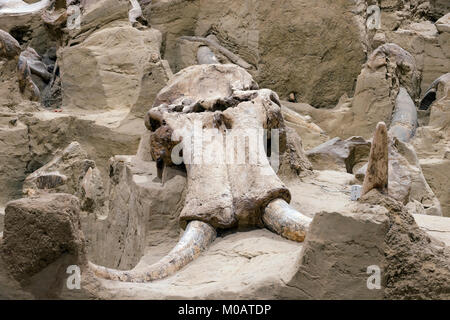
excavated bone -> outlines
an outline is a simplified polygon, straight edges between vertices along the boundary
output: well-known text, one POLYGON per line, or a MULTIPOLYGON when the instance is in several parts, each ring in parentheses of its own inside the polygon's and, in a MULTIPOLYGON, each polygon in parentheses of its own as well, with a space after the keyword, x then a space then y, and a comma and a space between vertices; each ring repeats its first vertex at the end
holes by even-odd
POLYGON ((285 201, 281 199, 278 199, 273 201, 266 207, 262 217, 265 226, 272 231, 290 240, 299 242, 303 242, 312 219, 300 213, 294 209, 285 201))
POLYGON ((67 177, 57 172, 53 172, 49 173, 45 173, 36 178, 36 184, 39 189, 49 189, 56 188, 65 184, 67 180, 67 177))
POLYGON ((20 56, 18 64, 18 79, 20 92, 28 99, 32 101, 40 101, 40 93, 39 89, 33 81, 31 77, 31 71, 27 61, 24 57, 20 56))
POLYGON ((218 64, 219 62, 216 57, 214 53, 209 47, 205 46, 200 46, 197 53, 197 58, 198 64, 218 64))
POLYGON ((47 70, 47 66, 43 63, 41 58, 37 52, 32 48, 29 47, 21 53, 21 58, 25 59, 30 69, 31 73, 36 75, 43 79, 45 82, 49 82, 52 78, 52 74, 47 70))
POLYGON ((27 4, 26 2, 19 0, 10 0, 8 1, 3 1, 0 4, 0 14, 16 15, 20 15, 33 14, 38 12, 46 8, 51 4, 52 0, 42 0, 38 2, 31 4, 27 4))
POLYGON ((174 273, 192 260, 213 241, 216 229, 253 226, 266 227, 286 238, 299 242, 304 240, 310 219, 290 207, 291 194, 275 173, 266 153, 264 143, 264 129, 280 144, 271 144, 270 154, 282 154, 286 148, 286 129, 281 113, 281 104, 276 93, 268 89, 254 90, 257 86, 246 70, 234 65, 195 65, 179 72, 157 96, 154 106, 146 115, 146 126, 152 131, 149 141, 152 158, 158 165, 158 176, 162 179, 165 166, 180 165, 183 161, 187 174, 187 187, 184 206, 180 215, 180 222, 188 225, 182 240, 170 253, 157 264, 138 270, 120 271, 89 264, 97 276, 112 280, 132 282, 145 282, 160 279, 174 273))
POLYGON ((231 51, 220 45, 214 41, 211 40, 203 37, 193 36, 184 36, 179 39, 197 42, 201 42, 212 48, 217 50, 229 59, 233 63, 245 69, 251 69, 253 65, 251 65, 235 54, 231 52, 231 51))
POLYGON ((213 227, 206 223, 198 221, 191 221, 188 225, 182 237, 170 253, 155 264, 139 269, 135 269, 128 271, 121 271, 98 266, 90 262, 89 266, 96 276, 106 279, 127 282, 148 282, 164 278, 173 274, 198 257, 202 252, 206 250, 216 237, 216 232, 213 227))
POLYGON ((413 99, 419 98, 420 86, 420 74, 417 68, 415 58, 410 53, 394 43, 387 43, 377 48, 369 57, 367 63, 368 68, 374 71, 382 67, 386 67, 388 72, 396 72, 396 76, 398 76, 399 83, 394 84, 394 88, 399 85, 405 88, 413 99))
POLYGON ((19 56, 21 52, 21 48, 20 45, 17 40, 8 33, 0 29, 0 58, 6 58, 7 60, 11 60, 18 59, 19 56))
POLYGON ((417 112, 416 107, 413 101, 405 88, 401 87, 396 99, 396 103, 389 132, 393 136, 404 142, 408 142, 414 135, 418 125, 417 112))
POLYGON ((21 49, 19 43, 8 33, 0 29, 0 58, 5 59, 13 63, 17 63, 17 75, 19 86, 20 92, 28 99, 32 101, 40 101, 40 92, 38 88, 31 78, 31 70, 29 65, 25 56, 21 55, 21 49))
POLYGON ((363 186, 362 196, 364 195, 373 189, 377 189, 383 192, 387 192, 388 186, 388 135, 386 126, 384 122, 381 122, 377 124, 372 143, 367 170, 364 181, 363 186))

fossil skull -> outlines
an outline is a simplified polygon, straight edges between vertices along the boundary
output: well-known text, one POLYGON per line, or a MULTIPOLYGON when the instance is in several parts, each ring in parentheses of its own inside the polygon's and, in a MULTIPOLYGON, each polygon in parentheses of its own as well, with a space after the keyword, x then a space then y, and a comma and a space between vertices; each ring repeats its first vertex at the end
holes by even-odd
POLYGON ((146 126, 152 132, 150 140, 152 158, 156 161, 161 177, 165 167, 179 165, 176 157, 182 158, 187 174, 187 189, 184 207, 181 213, 180 222, 187 225, 184 235, 172 251, 160 261, 143 271, 118 271, 90 264, 96 275, 106 279, 133 282, 146 282, 160 279, 172 274, 197 257, 215 238, 217 229, 225 229, 240 226, 252 226, 265 227, 291 240, 302 242, 311 219, 301 214, 289 206, 292 195, 274 172, 265 150, 265 135, 272 137, 270 152, 273 158, 286 147, 286 133, 278 96, 273 91, 266 89, 259 90, 249 73, 236 65, 196 65, 181 71, 158 95, 153 107, 146 116, 146 126))

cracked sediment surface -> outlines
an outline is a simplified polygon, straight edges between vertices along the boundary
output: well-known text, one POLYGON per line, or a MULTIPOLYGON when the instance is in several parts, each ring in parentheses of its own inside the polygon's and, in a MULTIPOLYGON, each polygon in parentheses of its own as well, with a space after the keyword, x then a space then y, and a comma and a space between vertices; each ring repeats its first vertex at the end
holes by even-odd
MULTIPOLYGON (((233 233, 216 239, 207 252, 173 276, 153 283, 141 284, 120 283, 104 280, 100 280, 107 290, 104 290, 105 298, 144 299, 247 299, 256 296, 268 299, 276 297, 278 293, 273 291, 273 286, 284 287, 283 283, 288 281, 296 271, 296 263, 299 259, 302 248, 302 244, 286 240, 266 230, 254 230, 250 231, 233 233), (257 274, 254 269, 260 269, 257 274)), ((143 260, 155 260, 154 251, 159 255, 169 247, 162 245, 150 249, 143 260)))

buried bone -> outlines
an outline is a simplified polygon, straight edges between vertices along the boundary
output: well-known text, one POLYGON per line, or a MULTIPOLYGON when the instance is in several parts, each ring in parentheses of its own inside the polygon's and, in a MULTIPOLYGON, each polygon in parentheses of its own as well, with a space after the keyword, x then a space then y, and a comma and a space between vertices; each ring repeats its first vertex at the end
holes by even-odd
POLYGON ((156 264, 127 271, 120 271, 89 264, 97 276, 111 280, 130 282, 146 282, 161 279, 174 273, 199 256, 215 239, 215 230, 239 227, 265 227, 288 239, 299 242, 304 241, 311 219, 298 212, 288 205, 292 195, 275 173, 276 155, 283 153, 286 147, 286 132, 278 96, 269 89, 255 90, 256 86, 251 77, 244 69, 233 65, 198 65, 182 70, 158 95, 154 106, 146 115, 146 126, 152 131, 150 140, 152 157, 157 163, 159 176, 164 167, 180 165, 178 157, 183 161, 187 174, 187 187, 184 206, 180 215, 180 223, 187 225, 185 233, 173 250, 156 264), (270 152, 273 157, 270 163, 264 145, 264 132, 272 138, 270 152), (179 152, 178 145, 182 145, 182 156, 179 152))
POLYGON ((388 186, 388 135, 386 126, 384 122, 377 123, 377 126, 374 135, 371 148, 367 170, 364 181, 362 195, 366 194, 373 189, 377 189, 383 192, 387 192, 388 186))
POLYGON ((406 89, 401 86, 398 95, 396 99, 396 103, 391 125, 389 130, 389 134, 395 137, 404 142, 408 142, 414 135, 417 128, 418 123, 417 116, 417 111, 414 103, 406 89))

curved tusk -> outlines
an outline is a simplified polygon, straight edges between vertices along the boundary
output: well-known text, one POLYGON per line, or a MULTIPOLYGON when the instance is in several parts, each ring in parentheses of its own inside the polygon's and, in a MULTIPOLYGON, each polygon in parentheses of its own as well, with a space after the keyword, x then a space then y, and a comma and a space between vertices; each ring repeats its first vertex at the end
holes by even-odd
POLYGON ((267 206, 262 216, 263 221, 267 228, 276 233, 290 240, 299 242, 303 242, 312 219, 302 214, 293 208, 283 199, 276 199, 267 206))
POLYGON ((122 271, 99 266, 89 262, 89 266, 96 276, 109 280, 128 282, 135 282, 142 283, 162 279, 171 275, 185 266, 199 256, 201 252, 205 251, 214 240, 216 236, 216 230, 210 225, 200 221, 190 221, 182 237, 174 248, 168 254, 155 264, 145 267, 141 270, 134 269, 129 271, 122 271))

